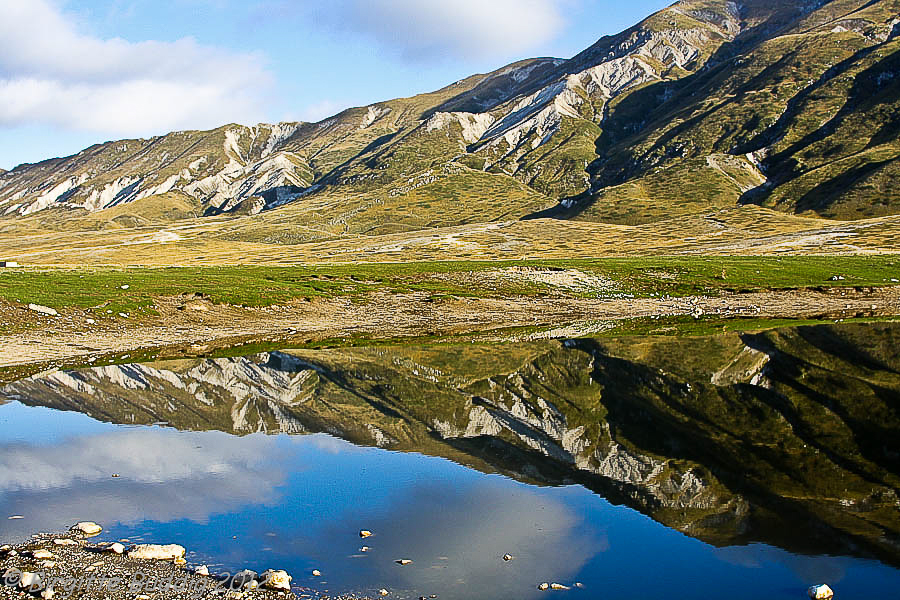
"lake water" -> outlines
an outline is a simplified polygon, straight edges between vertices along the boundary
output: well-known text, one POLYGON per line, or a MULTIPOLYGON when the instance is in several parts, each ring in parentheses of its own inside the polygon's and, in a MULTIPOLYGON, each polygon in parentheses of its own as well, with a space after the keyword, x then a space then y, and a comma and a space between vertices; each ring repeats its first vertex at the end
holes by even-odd
POLYGON ((900 588, 900 507, 897 500, 900 452, 900 326, 882 324, 813 327, 682 339, 649 337, 480 346, 409 346, 267 353, 245 357, 104 366, 42 375, 5 386, 0 415, 0 542, 21 539, 36 531, 58 531, 80 520, 96 520, 106 527, 100 538, 183 544, 191 563, 210 564, 212 571, 287 569, 300 592, 374 594, 384 587, 396 598, 536 598, 548 594, 585 598, 803 598, 809 584, 829 583, 839 599, 893 597, 900 588), (542 581, 571 586, 569 591, 540 592, 542 581), (376 534, 360 540, 361 528, 376 534))

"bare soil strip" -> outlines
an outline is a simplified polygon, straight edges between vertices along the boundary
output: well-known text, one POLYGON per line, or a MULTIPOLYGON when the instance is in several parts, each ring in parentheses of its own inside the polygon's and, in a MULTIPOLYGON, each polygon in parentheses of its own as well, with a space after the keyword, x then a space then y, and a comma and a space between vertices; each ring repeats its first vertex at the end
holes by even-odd
POLYGON ((238 341, 275 339, 308 343, 323 339, 361 337, 380 339, 438 335, 454 335, 523 326, 557 327, 588 320, 618 320, 652 316, 713 315, 722 318, 832 319, 900 315, 900 286, 878 288, 775 291, 675 298, 607 299, 510 297, 506 298, 432 298, 426 293, 399 294, 375 293, 361 303, 344 298, 296 302, 263 308, 248 308, 212 304, 199 297, 160 298, 155 303, 159 316, 92 324, 84 311, 65 311, 57 316, 40 315, 20 305, 0 304, 0 318, 7 323, 28 324, 25 332, 0 336, 0 367, 60 361, 105 354, 182 346, 197 354, 238 341))

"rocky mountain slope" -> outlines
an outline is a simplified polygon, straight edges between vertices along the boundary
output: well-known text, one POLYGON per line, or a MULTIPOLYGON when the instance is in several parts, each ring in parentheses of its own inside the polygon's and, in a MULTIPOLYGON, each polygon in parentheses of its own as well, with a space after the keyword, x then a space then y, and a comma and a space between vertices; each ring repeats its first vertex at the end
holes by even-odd
POLYGON ((284 215, 313 225, 313 237, 383 233, 547 215, 582 220, 632 224, 754 203, 786 211, 840 218, 862 218, 900 212, 900 15, 900 0, 824 0, 784 4, 761 0, 681 0, 618 35, 604 37, 570 60, 546 58, 521 61, 485 75, 476 75, 432 93, 350 109, 321 122, 248 126, 228 125, 212 131, 177 132, 148 140, 125 140, 93 146, 76 155, 18 167, 0 175, 0 209, 8 221, 38 214, 42 225, 57 226, 60 218, 147 200, 103 227, 144 225, 151 205, 165 206, 154 217, 173 220, 223 213, 253 214, 287 204, 284 215))
POLYGON ((895 453, 900 392, 899 328, 893 324, 799 327, 758 334, 727 334, 698 338, 579 339, 560 342, 467 346, 465 354, 445 345, 276 352, 246 357, 108 366, 40 375, 5 386, 1 396, 31 404, 83 412, 99 419, 126 424, 147 424, 162 421, 180 429, 283 433, 326 432, 358 443, 444 456, 479 469, 542 484, 581 483, 613 501, 628 504, 681 531, 719 545, 763 541, 805 552, 845 552, 876 556, 900 565, 900 523, 897 519, 900 464, 895 453), (784 540, 779 523, 786 519, 806 525, 809 534, 784 540))

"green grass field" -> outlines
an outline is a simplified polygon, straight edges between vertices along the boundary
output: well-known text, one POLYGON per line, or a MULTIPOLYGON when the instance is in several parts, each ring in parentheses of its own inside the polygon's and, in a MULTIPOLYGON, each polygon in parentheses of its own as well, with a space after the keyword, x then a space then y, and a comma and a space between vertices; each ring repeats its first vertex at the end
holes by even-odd
POLYGON ((537 295, 556 293, 577 296, 603 296, 603 291, 554 289, 537 281, 497 279, 497 286, 479 287, 463 275, 513 267, 540 269, 576 270, 610 279, 619 295, 642 297, 661 295, 678 296, 773 289, 809 288, 833 286, 878 286, 896 284, 900 276, 900 256, 807 257, 701 257, 577 259, 565 260, 391 263, 278 267, 246 266, 102 269, 91 268, 6 270, 0 273, 0 298, 10 302, 41 304, 54 307, 121 311, 150 310, 154 298, 190 294, 201 294, 213 303, 260 307, 304 299, 343 297, 363 299, 371 292, 384 291, 393 293, 426 292, 436 295, 482 296, 537 295))

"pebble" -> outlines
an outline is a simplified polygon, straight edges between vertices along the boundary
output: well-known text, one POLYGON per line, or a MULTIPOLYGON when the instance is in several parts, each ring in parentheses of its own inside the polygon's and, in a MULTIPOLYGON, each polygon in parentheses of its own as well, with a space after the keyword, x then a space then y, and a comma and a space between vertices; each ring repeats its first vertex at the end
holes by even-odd
POLYGON ((96 523, 88 521, 82 521, 84 522, 79 522, 72 526, 71 531, 79 531, 84 534, 88 536, 92 536, 97 535, 102 532, 102 527, 96 523))
POLYGON ((374 534, 371 531, 367 530, 362 530, 358 533, 360 538, 365 538, 370 537, 374 534))
POLYGON ((312 572, 312 576, 319 577, 323 574, 317 569, 313 569, 312 572))
POLYGON ((386 589, 383 588, 378 591, 379 595, 383 596, 387 596, 389 593, 387 589, 386 589))
POLYGON ((508 554, 504 554, 502 558, 503 558, 504 561, 510 561, 514 559, 515 558, 511 555, 507 553, 508 554))
POLYGON ((545 582, 540 584, 539 583, 538 588, 539 590, 544 591, 548 590, 550 588, 550 584, 545 582))
POLYGON ((570 587, 557 583, 551 583, 550 585, 550 589, 555 590, 568 590, 571 588, 570 587))
POLYGON ((363 546, 359 548, 360 553, 361 552, 368 552, 371 548, 368 546, 363 546))
POLYGON ((412 563, 413 561, 410 559, 399 559, 394 561, 400 565, 407 565, 412 563))

